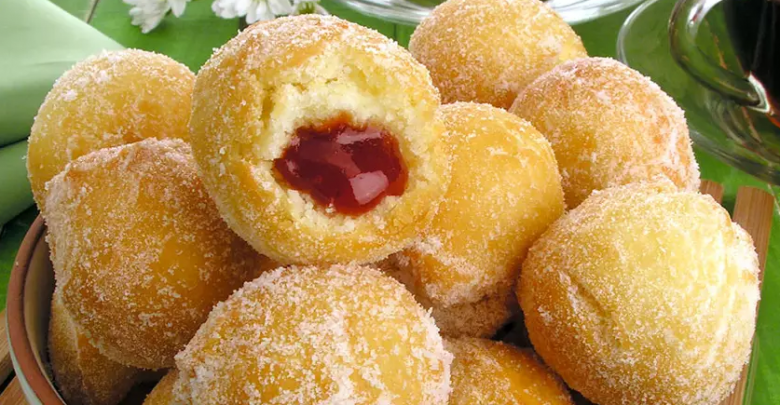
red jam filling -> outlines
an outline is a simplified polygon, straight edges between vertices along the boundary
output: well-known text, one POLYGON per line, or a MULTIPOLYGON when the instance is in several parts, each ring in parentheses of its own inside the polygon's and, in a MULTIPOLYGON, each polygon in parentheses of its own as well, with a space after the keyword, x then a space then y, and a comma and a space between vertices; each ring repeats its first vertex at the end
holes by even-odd
POLYGON ((408 174, 400 153, 397 141, 391 134, 381 128, 368 125, 358 127, 351 125, 347 119, 341 117, 316 126, 299 128, 280 158, 274 160, 275 173, 282 178, 290 188, 308 193, 318 204, 335 209, 338 213, 355 216, 368 212, 382 201, 386 195, 401 196, 405 190, 408 174))

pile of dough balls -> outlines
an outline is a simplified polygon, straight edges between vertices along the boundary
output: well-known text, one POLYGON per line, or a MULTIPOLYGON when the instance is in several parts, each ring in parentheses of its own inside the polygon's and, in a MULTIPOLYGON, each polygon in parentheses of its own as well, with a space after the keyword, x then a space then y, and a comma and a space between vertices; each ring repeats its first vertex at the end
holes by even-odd
POLYGON ((415 31, 408 51, 375 31, 329 16, 310 15, 280 18, 250 26, 214 53, 196 75, 166 57, 136 50, 107 53, 79 63, 53 86, 34 124, 28 155, 30 181, 46 224, 56 284, 51 310, 48 357, 56 386, 67 403, 115 405, 151 375, 162 379, 144 401, 146 405, 341 404, 447 405, 524 403, 573 404, 568 386, 599 405, 716 405, 729 393, 749 356, 758 299, 758 259, 750 238, 713 199, 698 194, 699 174, 682 110, 650 80, 614 60, 588 57, 578 36, 548 6, 537 0, 450 0, 440 5, 415 31), (526 347, 509 337, 528 335, 526 347))

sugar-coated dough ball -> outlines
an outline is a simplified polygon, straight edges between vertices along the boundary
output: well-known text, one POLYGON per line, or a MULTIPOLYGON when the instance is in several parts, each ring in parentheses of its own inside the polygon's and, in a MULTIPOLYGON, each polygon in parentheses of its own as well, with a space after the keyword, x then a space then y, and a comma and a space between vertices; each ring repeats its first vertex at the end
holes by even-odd
MULTIPOLYGON (((432 302, 423 295, 415 294, 415 299, 425 308, 430 310, 437 326, 443 336, 456 337, 466 336, 488 338, 494 336, 499 329, 509 322, 518 311, 518 306, 513 287, 504 291, 483 298, 475 302, 462 303, 445 306, 432 302)), ((372 264, 371 266, 381 270, 405 285, 414 295, 414 284, 409 273, 401 270, 396 262, 396 255, 392 255, 388 259, 372 264)))
POLYGON ((528 248, 545 229, 563 213, 564 207, 560 176, 553 151, 545 138, 528 123, 505 111, 485 104, 457 103, 440 107, 448 134, 442 141, 451 149, 451 183, 432 223, 412 245, 395 256, 398 266, 411 277, 411 290, 439 306, 450 306, 480 301, 487 296, 497 296, 513 288, 528 248))
POLYGON ((463 303, 450 306, 441 306, 434 304, 430 305, 432 315, 443 336, 456 337, 474 337, 489 338, 494 336, 502 327, 508 323, 517 312, 517 302, 514 292, 510 290, 506 292, 487 296, 476 302, 463 303))
POLYGON ((428 224, 448 182, 447 154, 440 142, 444 129, 436 114, 440 100, 427 71, 407 51, 377 32, 333 17, 311 15, 281 18, 251 26, 216 52, 198 74, 193 100, 193 113, 190 130, 193 151, 205 184, 230 227, 261 252, 282 263, 296 263, 373 262, 401 249, 428 224))
POLYGON ((174 386, 179 374, 177 370, 173 369, 166 374, 155 386, 153 390, 146 397, 142 405, 180 405, 177 401, 174 395, 174 386))
POLYGON ((518 349, 505 343, 475 338, 445 339, 445 348, 455 356, 452 365, 452 391, 448 405, 503 404, 542 405, 572 405, 573 403, 567 389, 555 374, 537 360, 530 349, 518 349))
POLYGON ((226 301, 218 304, 193 339, 175 359, 181 374, 174 389, 183 402, 206 405, 271 404, 348 404, 447 405, 451 356, 445 349, 433 320, 402 285, 375 269, 353 265, 335 265, 327 268, 293 267, 268 272, 245 285, 226 301))
POLYGON ((531 342, 546 363, 562 376, 569 386, 598 404, 717 405, 731 390, 750 354, 758 298, 758 260, 750 236, 730 219, 728 213, 709 196, 678 190, 669 181, 658 185, 636 184, 595 192, 579 206, 560 219, 535 243, 523 265, 518 294, 531 342))
POLYGON ((45 184, 63 169, 67 163, 94 150, 135 142, 147 138, 188 138, 187 124, 190 116, 191 99, 195 76, 187 67, 163 55, 139 50, 124 50, 103 53, 80 62, 58 79, 40 108, 31 130, 27 160, 28 174, 36 202, 41 207, 45 200, 45 184))
POLYGON ((410 53, 430 70, 433 81, 441 92, 443 102, 467 101, 486 103, 505 109, 511 106, 518 93, 536 78, 562 62, 588 56, 579 37, 558 15, 542 2, 537 0, 448 0, 437 7, 414 31, 409 44, 410 53))
POLYGON ((173 357, 187 343, 207 317, 213 305, 226 298, 247 280, 254 278, 265 260, 226 226, 199 180, 189 147, 184 141, 147 139, 136 143, 92 152, 69 164, 67 169, 50 181, 45 213, 57 286, 61 290, 64 306, 98 349, 109 358, 122 364, 151 369, 165 368, 173 365, 173 357))
POLYGON ((534 81, 516 100, 510 111, 532 123, 552 144, 563 179, 563 186, 568 207, 576 207, 593 191, 619 185, 662 177, 669 179, 681 189, 697 191, 700 183, 698 166, 695 160, 683 111, 654 83, 636 71, 615 60, 603 58, 588 58, 564 63, 534 81))
POLYGON ((72 319, 62 302, 61 295, 58 291, 53 294, 49 324, 48 343, 49 364, 59 393, 68 404, 95 405, 115 405, 125 397, 140 375, 141 370, 119 364, 105 357, 89 341, 86 335, 72 319))

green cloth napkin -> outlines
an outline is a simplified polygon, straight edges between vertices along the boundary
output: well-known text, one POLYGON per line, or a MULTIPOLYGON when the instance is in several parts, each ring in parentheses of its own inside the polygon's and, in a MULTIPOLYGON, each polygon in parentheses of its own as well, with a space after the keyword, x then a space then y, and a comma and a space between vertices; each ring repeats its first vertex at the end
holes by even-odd
POLYGON ((27 141, 22 141, 0 148, 0 190, 0 225, 7 223, 10 220, 30 206, 32 202, 32 194, 27 177, 26 164, 25 159, 27 147, 27 141))
POLYGON ((46 0, 4 0, 0 14, 0 88, 0 172, 0 226, 32 204, 32 200, 23 159, 26 153, 26 138, 38 109, 55 80, 76 62, 103 50, 122 49, 120 45, 92 27, 46 0))

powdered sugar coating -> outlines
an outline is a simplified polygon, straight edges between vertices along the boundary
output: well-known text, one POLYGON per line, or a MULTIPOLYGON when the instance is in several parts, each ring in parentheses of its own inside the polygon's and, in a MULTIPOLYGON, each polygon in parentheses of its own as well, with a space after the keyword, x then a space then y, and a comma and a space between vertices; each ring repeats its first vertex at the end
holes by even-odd
POLYGON ((189 147, 183 140, 148 140, 93 152, 70 163, 65 170, 48 183, 48 195, 44 211, 57 287, 61 291, 64 306, 95 347, 112 360, 123 364, 152 369, 173 366, 173 357, 190 339, 216 302, 224 299, 245 281, 256 277, 265 260, 226 226, 199 180, 189 147))
POLYGON ((454 355, 452 370, 452 378, 453 390, 449 404, 454 405, 492 404, 511 405, 573 405, 568 391, 559 378, 538 360, 530 349, 518 349, 505 343, 473 338, 446 339, 444 347, 454 355))
POLYGON ((561 171, 567 206, 574 208, 593 191, 638 181, 647 181, 657 177, 665 177, 684 190, 697 191, 700 183, 698 166, 694 157, 684 114, 671 98, 647 77, 617 61, 605 58, 589 58, 568 62, 558 66, 536 80, 518 97, 510 111, 532 123, 552 144, 561 171))
POLYGON ((541 1, 535 0, 448 0, 437 7, 416 29, 410 40, 409 48, 413 55, 430 70, 434 83, 442 93, 443 102, 467 101, 487 103, 502 108, 509 108, 519 92, 537 77, 564 61, 588 56, 579 37, 557 14, 541 1))
POLYGON ((282 18, 253 25, 217 51, 198 74, 194 97, 193 117, 190 126, 193 149, 203 180, 229 225, 259 251, 283 263, 372 262, 402 248, 428 224, 448 181, 447 157, 439 141, 444 129, 436 114, 440 99, 426 70, 398 45, 375 31, 332 17, 306 15, 282 18), (409 175, 406 189, 400 197, 387 196, 369 212, 356 216, 346 216, 318 204, 306 193, 290 189, 274 175, 273 160, 280 157, 298 128, 312 126, 340 116, 347 116, 355 126, 367 124, 384 129, 395 137, 409 175))
POLYGON ((504 296, 515 284, 527 249, 545 229, 563 213, 564 207, 560 178, 552 148, 542 135, 527 122, 503 110, 485 104, 455 103, 440 108, 447 132, 444 142, 452 153, 451 182, 433 222, 411 246, 394 256, 396 263, 402 271, 410 275, 410 287, 418 297, 422 297, 439 307, 448 307, 481 301, 486 297, 504 296))
POLYGON ((27 160, 28 172, 35 200, 41 207, 45 199, 44 191, 45 183, 65 168, 67 163, 94 150, 135 142, 147 138, 188 138, 187 125, 190 114, 192 92, 195 76, 187 67, 163 55, 133 49, 101 53, 78 63, 57 80, 41 106, 31 130, 27 160))
POLYGON ((518 295, 532 343, 545 362, 561 375, 571 388, 600 404, 717 405, 732 389, 744 364, 748 361, 755 326, 756 304, 759 297, 757 256, 749 234, 730 220, 728 213, 709 196, 678 190, 668 181, 657 185, 635 184, 595 192, 578 207, 562 217, 535 243, 523 265, 518 295))
POLYGON ((218 304, 190 343, 175 359, 180 373, 175 389, 180 401, 204 405, 259 404, 352 404, 445 405, 448 399, 451 356, 445 349, 433 320, 400 284, 371 267, 335 265, 329 268, 293 267, 269 272, 246 284, 226 301, 218 304))

